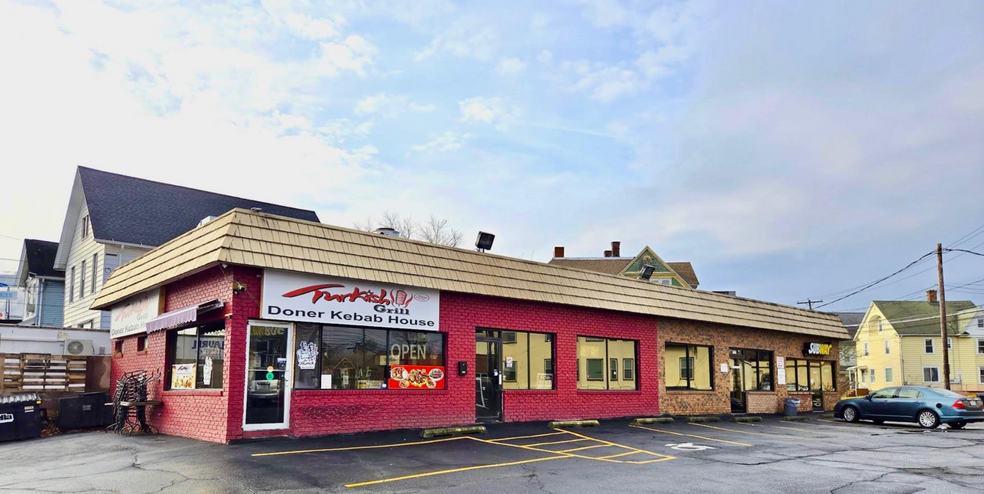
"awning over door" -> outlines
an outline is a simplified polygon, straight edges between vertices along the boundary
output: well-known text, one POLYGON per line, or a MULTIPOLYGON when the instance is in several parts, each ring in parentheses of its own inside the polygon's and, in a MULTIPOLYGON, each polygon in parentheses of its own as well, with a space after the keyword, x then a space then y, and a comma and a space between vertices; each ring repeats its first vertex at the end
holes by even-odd
POLYGON ((196 322, 200 315, 223 307, 224 303, 219 300, 211 301, 182 308, 167 312, 147 322, 146 327, 148 333, 163 330, 175 328, 191 323, 196 322))

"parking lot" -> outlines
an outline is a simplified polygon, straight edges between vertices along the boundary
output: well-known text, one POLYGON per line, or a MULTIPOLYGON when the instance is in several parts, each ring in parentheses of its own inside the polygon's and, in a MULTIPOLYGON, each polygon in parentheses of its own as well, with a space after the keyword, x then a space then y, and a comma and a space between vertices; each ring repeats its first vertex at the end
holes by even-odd
POLYGON ((882 492, 984 492, 984 426, 977 424, 965 430, 922 430, 910 425, 851 424, 814 417, 809 422, 789 423, 768 416, 762 423, 719 422, 694 424, 683 422, 634 426, 627 420, 603 422, 600 427, 553 430, 542 423, 492 425, 487 434, 422 440, 412 431, 304 439, 269 439, 224 446, 162 436, 126 437, 97 433, 67 435, 44 440, 0 445, 0 492, 499 492, 503 491, 588 492, 599 489, 616 492, 882 492))

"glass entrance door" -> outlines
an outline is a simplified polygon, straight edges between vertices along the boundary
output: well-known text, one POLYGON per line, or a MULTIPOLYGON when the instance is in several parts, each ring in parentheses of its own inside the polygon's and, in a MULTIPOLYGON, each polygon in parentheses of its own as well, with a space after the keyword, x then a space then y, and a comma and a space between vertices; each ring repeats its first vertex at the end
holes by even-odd
POLYGON ((292 335, 291 326, 287 324, 275 323, 251 322, 248 328, 245 408, 244 417, 244 430, 282 429, 288 427, 292 356, 290 351, 292 335))
POLYGON ((746 409, 745 402, 745 397, 743 377, 743 360, 739 358, 732 358, 730 361, 731 368, 730 393, 731 409, 732 413, 744 413, 746 409))
POLYGON ((476 380, 476 416, 478 421, 497 421, 501 419, 501 406, 502 396, 501 392, 502 378, 499 366, 499 358, 501 341, 497 339, 476 338, 476 358, 475 362, 476 380))

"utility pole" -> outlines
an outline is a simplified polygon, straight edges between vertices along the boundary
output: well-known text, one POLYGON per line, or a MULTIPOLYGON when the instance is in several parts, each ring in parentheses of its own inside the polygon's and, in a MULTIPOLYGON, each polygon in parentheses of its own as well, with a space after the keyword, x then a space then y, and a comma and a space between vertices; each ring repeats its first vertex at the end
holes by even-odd
POLYGON ((938 283, 940 314, 940 319, 943 362, 944 385, 945 389, 950 390, 951 386, 950 379, 949 355, 945 300, 943 268, 942 245, 938 242, 937 247, 938 273, 938 283))
POLYGON ((821 303, 824 301, 822 300, 813 300, 808 298, 807 300, 797 302, 797 304, 806 304, 809 306, 809 310, 813 311, 813 304, 816 303, 821 303))

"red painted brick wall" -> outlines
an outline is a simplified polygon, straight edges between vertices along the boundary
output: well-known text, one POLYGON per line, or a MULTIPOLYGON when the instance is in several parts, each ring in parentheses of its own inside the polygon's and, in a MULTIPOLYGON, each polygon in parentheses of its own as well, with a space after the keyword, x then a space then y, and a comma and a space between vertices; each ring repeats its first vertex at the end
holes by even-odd
POLYGON ((357 432, 375 430, 435 427, 475 423, 475 328, 482 327, 555 333, 555 390, 504 391, 504 421, 515 421, 615 417, 658 414, 655 319, 634 315, 488 297, 442 292, 440 330, 448 334, 446 355, 447 389, 439 391, 379 390, 323 391, 295 391, 292 398, 291 421, 293 435, 299 436, 357 432), (638 370, 640 391, 577 391, 576 386, 576 339, 577 335, 598 336, 639 340, 638 370), (458 361, 468 362, 467 376, 457 376, 458 361))

